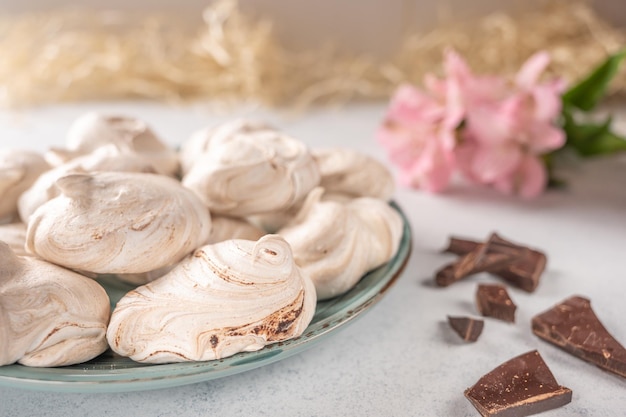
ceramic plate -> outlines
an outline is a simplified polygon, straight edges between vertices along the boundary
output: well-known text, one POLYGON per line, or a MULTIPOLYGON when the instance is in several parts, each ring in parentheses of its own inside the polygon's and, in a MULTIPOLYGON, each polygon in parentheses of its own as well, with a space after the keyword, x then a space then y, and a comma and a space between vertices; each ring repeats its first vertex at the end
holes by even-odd
MULTIPOLYGON (((88 362, 72 366, 53 368, 32 368, 16 364, 0 367, 0 385, 38 390, 76 392, 112 392, 135 391, 164 388, 210 380, 242 372, 278 361, 303 351, 329 336, 373 306, 398 278, 410 255, 411 243, 411 234, 408 221, 398 206, 392 203, 393 207, 402 215, 404 226, 402 239, 397 253, 390 262, 365 275, 351 291, 339 297, 318 303, 314 318, 302 336, 283 342, 275 343, 255 352, 245 352, 220 360, 156 365, 140 364, 108 351, 88 362)), ((105 279, 101 282, 109 294, 113 304, 131 288, 117 281, 105 279)))

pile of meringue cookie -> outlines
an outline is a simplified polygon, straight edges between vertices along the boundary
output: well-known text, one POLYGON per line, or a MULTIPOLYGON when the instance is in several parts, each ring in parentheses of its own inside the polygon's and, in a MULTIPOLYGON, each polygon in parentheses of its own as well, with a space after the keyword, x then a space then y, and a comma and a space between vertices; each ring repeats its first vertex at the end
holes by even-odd
POLYGON ((14 363, 42 367, 61 366, 85 362, 111 348, 115 353, 146 364, 218 359, 301 335, 312 320, 318 300, 329 299, 349 291, 365 273, 389 261, 397 251, 403 229, 401 216, 387 203, 393 191, 393 179, 385 167, 372 158, 348 149, 309 150, 304 144, 265 124, 239 120, 195 132, 177 151, 164 144, 143 121, 126 117, 111 117, 91 113, 78 118, 69 129, 64 149, 49 149, 45 154, 14 150, 0 151, 0 330, 0 366, 14 363), (109 297, 97 280, 104 274, 134 285, 111 312, 109 297))

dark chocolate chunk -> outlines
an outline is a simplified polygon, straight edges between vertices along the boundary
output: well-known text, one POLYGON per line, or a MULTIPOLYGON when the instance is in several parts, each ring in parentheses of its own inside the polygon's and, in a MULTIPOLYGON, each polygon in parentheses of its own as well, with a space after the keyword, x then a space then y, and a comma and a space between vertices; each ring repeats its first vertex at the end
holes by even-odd
MULTIPOLYGON (((491 251, 515 254, 517 250, 518 257, 503 265, 494 263, 486 266, 485 271, 498 276, 515 286, 529 292, 533 292, 539 284, 540 277, 545 269, 547 258, 545 254, 537 250, 526 247, 509 241, 494 233, 490 237, 487 243, 492 245, 491 251)), ((461 256, 465 256, 478 248, 482 243, 474 241, 452 237, 445 251, 456 254, 461 256)))
POLYGON ((501 269, 524 256, 527 249, 513 246, 502 240, 496 235, 492 234, 485 244, 478 243, 472 250, 460 257, 457 261, 445 266, 436 273, 436 283, 440 286, 447 286, 467 276, 480 272, 501 269))
POLYGON ((465 255, 475 249, 480 243, 476 241, 454 237, 450 237, 448 247, 443 251, 445 252, 455 254, 461 256, 465 255))
POLYGON ((592 309, 588 299, 578 296, 572 296, 549 310, 538 315, 532 319, 532 331, 541 338, 560 347, 575 356, 592 363, 603 369, 626 378, 626 350, 606 329, 597 317, 592 309))
POLYGON ((470 342, 475 342, 479 337, 482 332, 484 325, 484 321, 479 319, 475 319, 467 317, 454 317, 448 316, 448 322, 452 329, 464 340, 470 342))
POLYGON ((504 286, 496 284, 479 284, 476 294, 476 299, 478 311, 484 316, 492 317, 509 322, 515 322, 515 317, 516 305, 514 304, 504 286))
POLYGON ((478 272, 477 267, 486 249, 486 245, 482 244, 478 244, 473 250, 459 258, 457 261, 445 266, 436 273, 435 282, 440 286, 447 286, 465 277, 478 272))
POLYGON ((547 262, 547 258, 545 254, 537 250, 521 246, 506 240, 495 234, 491 236, 494 243, 504 246, 515 247, 520 251, 520 256, 515 260, 507 265, 503 268, 494 268, 489 271, 502 278, 511 284, 528 292, 533 292, 539 284, 539 280, 545 268, 547 262))
POLYGON ((473 386, 465 391, 465 396, 484 417, 492 416, 503 417, 522 417, 557 408, 569 403, 572 397, 572 391, 568 388, 559 385, 548 367, 538 352, 534 350, 516 357, 502 364, 484 376, 473 386))

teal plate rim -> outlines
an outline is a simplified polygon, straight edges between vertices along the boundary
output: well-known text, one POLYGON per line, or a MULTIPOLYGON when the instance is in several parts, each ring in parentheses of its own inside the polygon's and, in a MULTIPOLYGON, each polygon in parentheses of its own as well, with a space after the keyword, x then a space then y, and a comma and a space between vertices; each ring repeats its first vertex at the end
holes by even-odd
MULTIPOLYGON (((141 364, 117 355, 109 350, 91 361, 75 365, 55 368, 35 368, 14 364, 0 367, 0 386, 44 391, 63 392, 102 393, 138 391, 167 388, 211 380, 243 372, 281 360, 306 350, 354 320, 380 300, 400 276, 411 254, 411 232, 408 220, 396 202, 391 202, 391 206, 401 215, 403 222, 403 233, 398 251, 389 262, 366 274, 352 290, 338 297, 326 301, 318 302, 315 315, 304 333, 300 337, 269 345, 256 352, 244 352, 224 359, 202 362, 191 362, 153 365, 141 364)), ((107 279, 101 282, 111 297, 113 304, 132 287, 107 279)))

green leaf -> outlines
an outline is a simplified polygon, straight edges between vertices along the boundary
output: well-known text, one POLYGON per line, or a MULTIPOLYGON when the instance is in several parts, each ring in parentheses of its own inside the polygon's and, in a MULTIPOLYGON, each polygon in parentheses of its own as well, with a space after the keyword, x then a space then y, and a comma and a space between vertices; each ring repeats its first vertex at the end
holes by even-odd
POLYGON ((610 154, 621 151, 626 151, 626 138, 619 136, 610 130, 610 126, 612 121, 610 117, 601 123, 577 123, 568 111, 564 111, 564 128, 567 138, 567 145, 575 150, 582 156, 593 156, 610 154))
POLYGON ((609 84, 618 71, 622 61, 626 58, 626 49, 610 56, 586 78, 568 90, 563 96, 563 102, 582 110, 588 111, 594 109, 600 100, 605 94, 609 84))
POLYGON ((582 156, 591 156, 611 154, 620 151, 626 151, 626 138, 620 136, 608 130, 596 136, 592 141, 588 141, 584 143, 584 146, 581 146, 577 149, 582 156))

